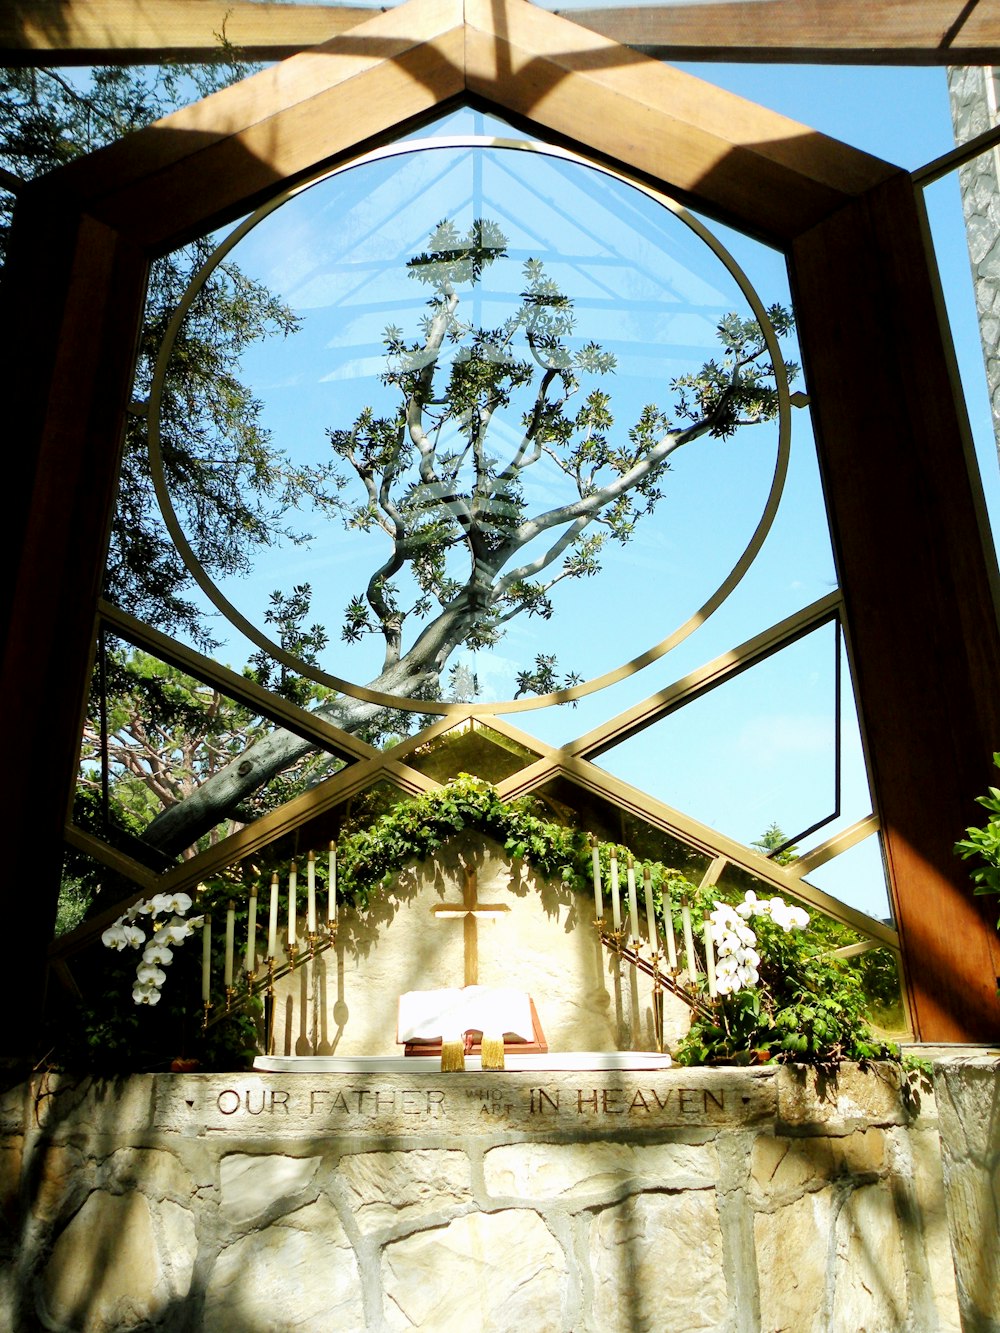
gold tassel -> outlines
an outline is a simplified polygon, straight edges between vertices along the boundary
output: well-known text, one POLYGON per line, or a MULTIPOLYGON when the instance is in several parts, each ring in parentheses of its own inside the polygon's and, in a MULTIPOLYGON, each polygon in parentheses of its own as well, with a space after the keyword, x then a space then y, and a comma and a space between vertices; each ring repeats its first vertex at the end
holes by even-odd
POLYGON ((481 1045, 481 1066, 483 1070, 490 1069, 498 1070, 505 1068, 505 1049, 503 1037, 487 1037, 484 1033, 481 1045))
POLYGON ((465 1070, 464 1043, 461 1039, 454 1041, 443 1041, 441 1052, 441 1066, 442 1072, 456 1072, 465 1070))

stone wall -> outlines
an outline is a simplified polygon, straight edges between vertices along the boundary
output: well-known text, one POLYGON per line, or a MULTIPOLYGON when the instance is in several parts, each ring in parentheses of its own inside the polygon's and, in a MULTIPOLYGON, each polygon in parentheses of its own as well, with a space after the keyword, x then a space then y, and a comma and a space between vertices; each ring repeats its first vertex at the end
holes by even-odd
POLYGON ((116 1083, 45 1077, 10 1090, 0 1104, 4 1239, 0 1326, 14 1330, 204 1329, 209 1330, 517 1330, 552 1331, 713 1330, 995 1330, 999 1328, 1000 1084, 996 1059, 948 1063, 937 1078, 938 1100, 925 1088, 918 1115, 901 1095, 892 1070, 845 1070, 834 1086, 791 1069, 578 1073, 138 1076, 116 1083))

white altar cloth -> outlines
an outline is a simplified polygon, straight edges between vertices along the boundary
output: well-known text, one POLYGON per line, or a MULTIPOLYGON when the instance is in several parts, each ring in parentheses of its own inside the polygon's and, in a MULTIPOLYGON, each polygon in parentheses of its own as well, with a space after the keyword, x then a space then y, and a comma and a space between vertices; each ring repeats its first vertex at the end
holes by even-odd
MULTIPOLYGON (((260 1072, 287 1073, 428 1073, 441 1074, 441 1056, 262 1056, 256 1057, 253 1068, 260 1072)), ((505 1071, 487 1070, 488 1074, 523 1071, 574 1071, 663 1070, 671 1067, 671 1057, 667 1054, 644 1052, 565 1052, 519 1055, 508 1052, 505 1056, 505 1071)), ((465 1055, 465 1073, 481 1072, 481 1056, 465 1055)))

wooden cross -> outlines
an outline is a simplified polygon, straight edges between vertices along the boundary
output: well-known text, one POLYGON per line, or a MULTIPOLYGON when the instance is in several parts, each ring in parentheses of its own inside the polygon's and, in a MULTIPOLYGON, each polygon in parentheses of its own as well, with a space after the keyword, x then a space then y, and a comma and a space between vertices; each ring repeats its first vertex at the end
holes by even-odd
POLYGON ((434 917, 446 919, 464 918, 464 965, 466 986, 478 984, 478 954, 477 917, 495 917, 510 910, 509 905, 478 903, 477 898, 477 881, 475 869, 463 864, 465 876, 462 904, 440 904, 431 909, 434 917))

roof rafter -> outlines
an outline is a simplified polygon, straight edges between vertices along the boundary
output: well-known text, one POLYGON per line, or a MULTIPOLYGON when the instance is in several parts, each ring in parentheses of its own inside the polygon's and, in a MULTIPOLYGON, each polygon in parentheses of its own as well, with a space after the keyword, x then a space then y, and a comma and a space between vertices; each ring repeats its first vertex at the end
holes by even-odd
MULTIPOLYGON (((603 6, 562 11, 568 19, 622 43, 674 60, 925 65, 1000 63, 1000 0, 806 0, 726 0, 722 3, 603 6)), ((333 38, 380 12, 382 7, 341 4, 255 3, 251 0, 0 0, 0 55, 6 64, 155 63, 164 59, 209 60, 219 57, 223 37, 249 59, 277 60, 333 38)))

